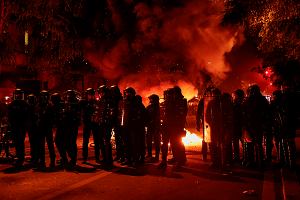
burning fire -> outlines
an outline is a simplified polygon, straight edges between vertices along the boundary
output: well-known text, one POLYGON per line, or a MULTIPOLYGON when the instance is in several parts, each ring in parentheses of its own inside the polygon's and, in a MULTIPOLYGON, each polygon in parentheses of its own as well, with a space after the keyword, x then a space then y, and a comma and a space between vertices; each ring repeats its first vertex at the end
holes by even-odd
POLYGON ((194 133, 190 132, 189 130, 185 129, 186 133, 186 136, 184 137, 182 137, 182 142, 184 143, 185 147, 192 146, 201 146, 202 142, 202 138, 198 136, 194 133))

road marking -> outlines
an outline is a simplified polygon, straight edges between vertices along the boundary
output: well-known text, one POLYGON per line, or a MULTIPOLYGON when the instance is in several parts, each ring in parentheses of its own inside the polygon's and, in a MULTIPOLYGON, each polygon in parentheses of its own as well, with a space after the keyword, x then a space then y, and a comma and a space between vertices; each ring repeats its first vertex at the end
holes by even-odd
POLYGON ((53 199, 58 196, 71 191, 81 187, 97 180, 105 177, 113 173, 111 172, 104 172, 99 174, 86 179, 82 181, 76 183, 56 192, 47 194, 40 198, 37 198, 37 200, 46 200, 53 199))

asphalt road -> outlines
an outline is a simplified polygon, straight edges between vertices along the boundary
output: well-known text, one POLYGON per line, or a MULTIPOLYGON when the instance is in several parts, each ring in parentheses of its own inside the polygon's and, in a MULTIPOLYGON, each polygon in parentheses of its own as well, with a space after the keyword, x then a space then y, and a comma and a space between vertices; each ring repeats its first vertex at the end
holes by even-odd
MULTIPOLYGON (((124 200, 135 199, 151 200, 156 199, 162 200, 175 199, 190 199, 188 200, 211 199, 233 200, 243 199, 247 200, 258 199, 298 199, 298 194, 294 194, 288 198, 284 195, 284 189, 281 174, 280 169, 272 169, 263 171, 244 169, 236 165, 231 172, 227 172, 217 171, 209 169, 209 162, 203 162, 199 152, 188 152, 188 161, 186 166, 180 169, 176 169, 173 165, 169 165, 165 171, 157 168, 158 163, 146 163, 146 165, 135 168, 122 167, 118 163, 114 163, 115 167, 111 170, 104 170, 92 160, 93 153, 92 147, 89 152, 91 158, 88 164, 81 164, 81 160, 78 161, 79 167, 74 171, 68 171, 56 170, 44 172, 34 171, 26 166, 23 170, 17 172, 11 169, 10 164, 4 162, 0 163, 0 200, 13 199, 34 199, 38 200, 53 199, 94 199, 109 200, 120 199, 124 200)), ((79 140, 79 159, 81 156, 81 140, 79 140)), ((294 189, 300 189, 296 183, 294 189)), ((27 143, 27 156, 29 149, 27 143)))

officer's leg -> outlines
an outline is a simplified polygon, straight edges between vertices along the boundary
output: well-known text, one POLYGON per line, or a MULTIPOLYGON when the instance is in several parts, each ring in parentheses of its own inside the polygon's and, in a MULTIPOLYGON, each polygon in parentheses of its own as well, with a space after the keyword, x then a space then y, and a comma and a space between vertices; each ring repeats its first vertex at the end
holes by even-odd
MULTIPOLYGON (((91 129, 91 125, 87 123, 85 123, 83 129, 83 137, 82 152, 83 160, 86 161, 88 157, 88 148, 89 140, 91 129)), ((94 143, 97 143, 97 140, 96 142, 94 137, 94 143)))
POLYGON ((155 159, 158 160, 159 160, 160 149, 161 143, 160 133, 159 130, 155 130, 154 133, 154 138, 155 154, 155 159))
POLYGON ((57 128, 55 139, 55 143, 59 153, 61 160, 61 165, 65 167, 68 162, 67 156, 66 153, 66 146, 65 146, 67 141, 66 141, 65 137, 64 133, 65 134, 61 128, 57 128))
POLYGON ((73 126, 72 128, 71 126, 70 138, 69 149, 68 147, 69 151, 68 152, 71 159, 70 162, 71 166, 75 166, 77 161, 77 142, 78 128, 77 126, 73 126))
POLYGON ((148 127, 147 130, 146 138, 147 150, 147 157, 152 157, 152 143, 153 129, 150 127, 148 127))
POLYGON ((24 143, 26 134, 26 130, 19 127, 18 127, 14 130, 15 146, 16 152, 16 156, 18 160, 16 161, 16 165, 18 166, 22 166, 24 162, 25 156, 25 145, 24 143))
POLYGON ((290 168, 295 169, 296 165, 296 147, 295 138, 290 138, 287 140, 288 152, 289 158, 288 156, 289 166, 290 168))
POLYGON ((232 142, 233 142, 234 157, 234 161, 239 161, 240 159, 240 150, 239 143, 240 139, 236 136, 234 137, 232 142))
POLYGON ((170 136, 168 132, 166 131, 168 130, 163 130, 162 135, 162 143, 163 141, 161 149, 162 151, 162 162, 167 162, 168 150, 168 144, 170 140, 170 136))
POLYGON ((45 130, 47 134, 46 135, 46 139, 49 152, 50 160, 50 166, 53 167, 55 166, 55 158, 56 158, 54 146, 53 137, 52 128, 47 128, 49 129, 45 130))
POLYGON ((100 160, 100 153, 99 138, 99 126, 96 124, 92 124, 91 129, 92 127, 92 131, 94 143, 95 159, 98 163, 100 160))
POLYGON ((123 141, 121 133, 121 127, 118 125, 117 124, 114 128, 115 137, 116 149, 116 160, 123 159, 124 155, 124 150, 123 141))
POLYGON ((105 144, 105 128, 103 124, 99 126, 99 140, 98 138, 100 150, 103 158, 104 163, 106 160, 106 154, 105 147, 106 149, 105 144))
POLYGON ((35 132, 34 134, 34 129, 32 126, 28 131, 29 142, 30 146, 30 150, 31 162, 33 161, 35 156, 34 155, 36 150, 35 149, 34 138, 35 132))
POLYGON ((272 156, 273 142, 273 138, 271 134, 267 134, 269 135, 266 135, 266 161, 270 163, 271 161, 272 163, 272 156))
POLYGON ((112 164, 113 160, 112 159, 112 153, 111 138, 111 128, 110 128, 107 126, 105 126, 104 133, 105 133, 104 137, 105 143, 106 163, 108 164, 112 164))

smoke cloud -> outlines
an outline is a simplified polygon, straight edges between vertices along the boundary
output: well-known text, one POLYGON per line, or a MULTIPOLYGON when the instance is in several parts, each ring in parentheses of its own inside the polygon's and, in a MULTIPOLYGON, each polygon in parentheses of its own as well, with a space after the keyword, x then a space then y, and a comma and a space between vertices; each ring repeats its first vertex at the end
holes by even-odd
POLYGON ((87 40, 85 44, 86 49, 85 54, 87 58, 103 77, 111 81, 120 80, 121 89, 127 86, 132 86, 136 88, 138 92, 144 96, 154 92, 162 93, 162 90, 177 85, 187 89, 191 94, 187 96, 193 97, 209 80, 218 84, 226 78, 231 69, 225 60, 224 55, 231 51, 232 47, 237 44, 238 39, 242 33, 240 29, 232 27, 222 27, 220 24, 222 18, 224 6, 222 1, 199 0, 181 1, 173 1, 177 3, 169 3, 172 1, 148 1, 136 3, 135 1, 125 1, 107 0, 108 7, 111 14, 111 21, 117 36, 109 45, 102 45, 98 47, 87 40))

